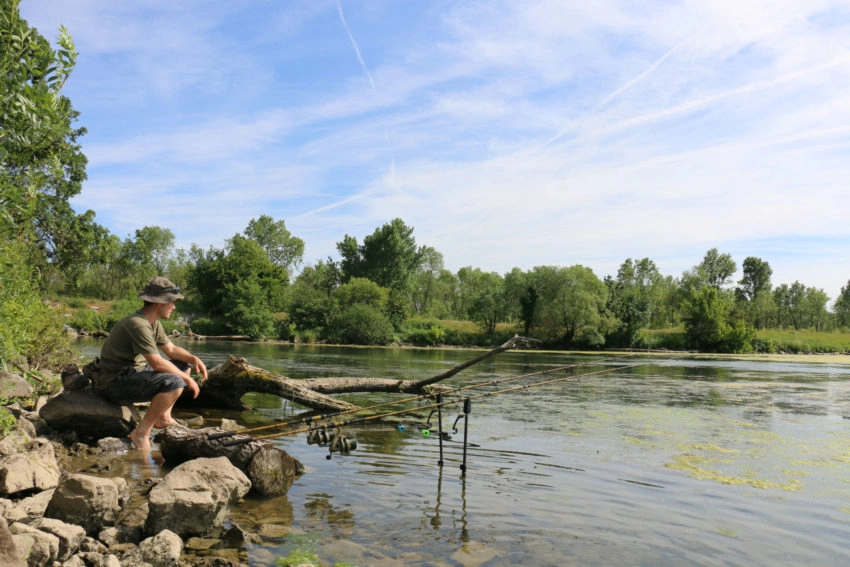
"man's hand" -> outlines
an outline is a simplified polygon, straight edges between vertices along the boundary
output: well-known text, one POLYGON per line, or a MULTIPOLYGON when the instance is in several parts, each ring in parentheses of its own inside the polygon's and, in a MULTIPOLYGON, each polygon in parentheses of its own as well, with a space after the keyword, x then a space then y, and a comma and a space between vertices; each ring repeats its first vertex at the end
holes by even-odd
POLYGON ((187 388, 191 391, 193 399, 196 399, 200 392, 200 388, 197 382, 193 378, 189 377, 187 378, 185 377, 183 378, 187 388))
POLYGON ((208 372, 206 367, 202 360, 196 356, 194 356, 192 362, 190 363, 196 373, 203 375, 203 383, 208 379, 208 372))

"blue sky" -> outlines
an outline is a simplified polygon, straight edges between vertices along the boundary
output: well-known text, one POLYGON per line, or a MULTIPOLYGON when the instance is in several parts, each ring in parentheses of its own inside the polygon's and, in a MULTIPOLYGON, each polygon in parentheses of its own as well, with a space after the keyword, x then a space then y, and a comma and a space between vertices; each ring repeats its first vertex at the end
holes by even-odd
POLYGON ((359 240, 396 216, 415 229, 416 242, 438 249, 452 272, 466 265, 500 273, 542 265, 588 265, 600 278, 614 274, 625 259, 650 257, 665 275, 677 276, 700 262, 709 248, 732 254, 739 266, 750 255, 771 264, 774 285, 799 281, 835 297, 850 278, 850 6, 833 0, 662 1, 602 0, 591 2, 542 1, 332 0, 215 2, 205 1, 22 0, 21 15, 53 42, 62 23, 75 38, 79 62, 65 89, 89 133, 81 141, 89 162, 87 183, 73 203, 78 210, 95 209, 98 221, 123 239, 146 224, 171 228, 179 245, 220 246, 259 215, 272 215, 306 243, 305 264, 337 254, 335 245, 348 233, 359 240))

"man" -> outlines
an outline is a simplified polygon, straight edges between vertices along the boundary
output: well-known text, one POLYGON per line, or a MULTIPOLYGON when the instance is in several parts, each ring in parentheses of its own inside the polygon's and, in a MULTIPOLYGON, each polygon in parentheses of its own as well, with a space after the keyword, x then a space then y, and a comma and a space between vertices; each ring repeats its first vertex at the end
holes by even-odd
POLYGON ((130 403, 150 400, 150 404, 142 420, 128 436, 137 450, 150 451, 150 435, 153 428, 162 428, 176 423, 171 415, 172 408, 186 387, 196 399, 200 391, 198 383, 190 375, 191 368, 205 380, 208 376, 206 366, 198 357, 175 345, 168 339, 160 320, 169 318, 175 307, 175 301, 184 297, 169 279, 162 277, 156 277, 150 280, 138 296, 144 300, 143 308, 116 323, 102 348, 100 358, 100 370, 94 380, 94 389, 103 396, 118 403, 130 403))

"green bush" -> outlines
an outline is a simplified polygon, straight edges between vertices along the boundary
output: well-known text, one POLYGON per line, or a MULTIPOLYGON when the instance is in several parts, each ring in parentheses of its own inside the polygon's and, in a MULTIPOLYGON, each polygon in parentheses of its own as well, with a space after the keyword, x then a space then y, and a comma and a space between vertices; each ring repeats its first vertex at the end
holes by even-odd
POLYGON ((30 366, 57 368, 74 358, 70 345, 70 340, 63 330, 64 321, 60 313, 51 309, 45 302, 36 284, 36 278, 29 261, 25 242, 1 242, 0 247, 0 323, 0 363, 8 363, 14 360, 25 359, 30 366))
POLYGON ((447 333, 445 329, 438 323, 431 323, 426 327, 411 328, 406 334, 403 341, 417 346, 435 346, 441 344, 445 344, 447 333))
POLYGON ((17 421, 14 415, 4 407, 0 407, 0 437, 4 436, 11 432, 15 428, 17 421))
POLYGON ((104 327, 103 322, 98 312, 86 306, 78 311, 76 311, 68 323, 73 328, 79 331, 84 331, 91 332, 107 330, 104 327))
POLYGON ((203 317, 192 320, 191 328, 194 333, 201 335, 215 336, 228 334, 224 323, 221 321, 211 319, 209 318, 203 317))
POLYGON ((374 345, 386 345, 394 339, 394 330, 389 318, 377 309, 369 305, 358 303, 347 307, 335 318, 331 327, 331 340, 341 344, 374 345))
POLYGON ((113 303, 108 311, 102 315, 102 319, 104 330, 108 331, 119 321, 128 315, 142 308, 144 302, 134 295, 123 298, 113 303))

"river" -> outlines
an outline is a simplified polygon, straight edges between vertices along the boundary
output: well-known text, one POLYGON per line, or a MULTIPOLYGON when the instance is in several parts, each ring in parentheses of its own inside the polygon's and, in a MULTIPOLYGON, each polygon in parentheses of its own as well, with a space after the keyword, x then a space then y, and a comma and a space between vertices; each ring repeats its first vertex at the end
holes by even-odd
MULTIPOLYGON (((850 367, 842 364, 653 358, 625 359, 602 356, 510 351, 466 370, 446 383, 459 388, 499 380, 492 386, 463 390, 471 399, 468 417, 466 471, 463 475, 463 403, 445 407, 442 430, 448 433, 441 467, 436 414, 426 436, 420 427, 430 411, 398 417, 393 423, 349 425, 343 432, 358 442, 351 455, 329 454, 327 449, 307 444, 305 434, 273 440, 305 464, 307 471, 282 498, 248 497, 233 509, 233 522, 262 539, 246 545, 244 553, 251 565, 273 565, 278 558, 302 553, 316 557, 322 565, 549 566, 580 565, 841 565, 850 563, 850 367), (550 373, 515 381, 510 378, 546 370, 550 373), (534 387, 491 395, 523 384, 534 387)), ((465 350, 356 348, 208 342, 186 345, 211 365, 232 354, 246 357, 251 364, 295 378, 329 376, 364 376, 415 379, 436 375, 479 353, 465 350)), ((245 400, 257 409, 234 417, 254 426, 290 415, 294 408, 271 396, 249 395, 245 400)), ((407 397, 401 395, 356 394, 345 398, 365 407, 407 397)), ((81 346, 84 354, 95 353, 97 345, 81 346)))

